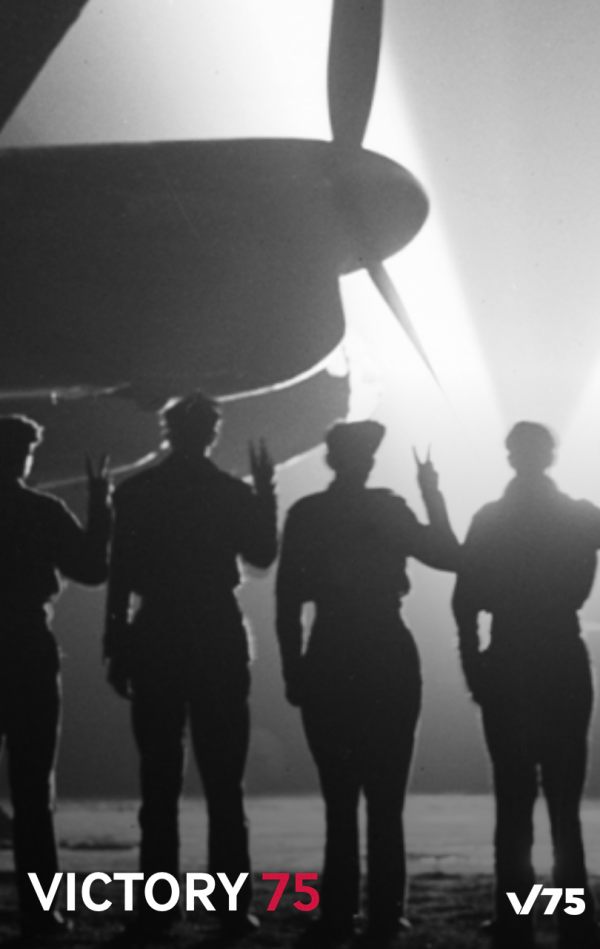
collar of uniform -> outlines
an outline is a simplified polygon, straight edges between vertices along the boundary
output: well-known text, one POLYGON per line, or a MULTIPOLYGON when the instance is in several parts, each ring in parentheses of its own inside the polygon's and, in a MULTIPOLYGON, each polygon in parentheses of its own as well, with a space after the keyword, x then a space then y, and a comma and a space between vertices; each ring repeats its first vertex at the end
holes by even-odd
POLYGON ((172 452, 168 457, 164 463, 170 470, 188 474, 193 477, 207 479, 213 477, 219 473, 219 469, 209 457, 205 456, 204 458, 192 460, 188 458, 180 452, 172 452))
POLYGON ((525 478, 518 476, 514 477, 508 484, 504 493, 504 497, 509 500, 515 500, 539 498, 543 498, 556 495, 560 492, 555 482, 549 476, 543 475, 534 479, 525 478))
POLYGON ((348 496, 352 497, 359 496, 363 496, 368 493, 370 489, 364 484, 349 484, 334 478, 330 483, 327 490, 337 496, 348 496))

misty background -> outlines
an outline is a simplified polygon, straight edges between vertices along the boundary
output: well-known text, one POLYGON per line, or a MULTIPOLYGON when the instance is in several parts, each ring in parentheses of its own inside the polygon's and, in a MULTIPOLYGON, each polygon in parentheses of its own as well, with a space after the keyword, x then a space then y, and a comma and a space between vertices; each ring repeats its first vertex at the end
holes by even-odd
MULTIPOLYGON (((385 9, 383 51, 374 106, 365 145, 401 162, 421 180, 431 200, 430 218, 413 243, 388 264, 441 382, 437 388, 363 273, 343 280, 343 298, 349 326, 344 353, 352 384, 351 415, 375 415, 389 428, 371 483, 393 487, 423 517, 410 450, 430 445, 454 525, 461 538, 475 509, 501 492, 510 474, 501 444, 507 429, 523 417, 550 424, 562 446, 555 474, 562 489, 600 504, 600 267, 600 208, 597 180, 600 163, 600 6, 593 0, 505 0, 501 5, 489 0, 388 0, 385 9)), ((251 137, 329 137, 325 76, 331 5, 323 0, 92 0, 47 64, 0 136, 0 147, 72 143, 251 137)), ((130 733, 127 705, 108 690, 100 660, 104 594, 70 587, 58 604, 54 626, 64 654, 64 722, 58 777, 63 796, 135 795, 137 791, 137 759, 130 733)), ((477 791, 489 788, 489 773, 476 711, 466 696, 457 661, 454 626, 449 607, 453 579, 412 563, 405 614, 421 651, 425 686, 423 713, 411 788, 422 791, 477 791)), ((248 580, 240 594, 256 642, 253 675, 253 735, 247 778, 249 792, 312 791, 317 779, 301 733, 298 712, 285 705, 274 633, 272 574, 248 580)), ((280 516, 297 497, 324 487, 329 477, 318 448, 278 471, 280 516)), ((600 603, 597 586, 582 615, 584 633, 597 669, 600 665, 600 603)), ((588 792, 600 792, 599 720, 595 713, 588 792)), ((199 787, 190 767, 189 789, 199 787)))

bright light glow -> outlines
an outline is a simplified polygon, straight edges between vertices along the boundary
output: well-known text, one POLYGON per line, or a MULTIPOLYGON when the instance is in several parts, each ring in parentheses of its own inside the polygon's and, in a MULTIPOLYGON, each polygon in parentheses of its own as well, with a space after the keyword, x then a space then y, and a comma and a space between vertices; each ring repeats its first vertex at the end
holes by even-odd
MULTIPOLYGON (((432 206, 429 219, 415 241, 386 264, 430 358, 443 391, 437 385, 365 273, 343 280, 343 300, 353 347, 362 349, 364 359, 372 367, 378 367, 381 401, 376 415, 384 415, 395 452, 412 444, 422 449, 432 443, 434 457, 452 500, 458 526, 463 528, 478 505, 498 493, 507 477, 502 444, 506 426, 472 324, 450 249, 452 240, 445 234, 436 199, 435 185, 415 137, 409 111, 403 99, 397 74, 383 55, 374 110, 365 145, 398 160, 424 181, 432 206), (465 489, 465 465, 470 469, 472 480, 466 493, 465 489)), ((381 465, 378 474, 384 480, 389 476, 390 461, 381 465)))
POLYGON ((556 467, 557 477, 566 489, 578 496, 591 497, 598 503, 600 499, 599 469, 600 461, 600 428, 599 424, 600 410, 600 360, 598 360, 594 371, 564 432, 559 433, 560 447, 558 463, 556 467))
POLYGON ((233 0, 92 0, 50 59, 2 134, 2 144, 42 144, 245 137, 329 137, 326 101, 326 65, 330 4, 319 0, 254 0, 250 3, 233 0))

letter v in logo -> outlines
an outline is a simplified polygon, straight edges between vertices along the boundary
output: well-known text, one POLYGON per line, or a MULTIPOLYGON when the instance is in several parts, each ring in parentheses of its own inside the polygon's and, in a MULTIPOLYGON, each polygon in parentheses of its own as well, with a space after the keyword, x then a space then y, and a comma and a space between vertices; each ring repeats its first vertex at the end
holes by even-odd
POLYGON ((542 884, 534 884, 525 901, 522 906, 515 892, 507 892, 506 894, 515 913, 521 915, 528 915, 533 908, 534 904, 542 889, 542 884))
POLYGON ((63 876, 63 872, 56 872, 53 877, 52 883, 49 888, 46 894, 39 880, 37 873, 28 872, 28 876, 38 899, 44 911, 49 912, 52 908, 53 903, 57 895, 60 884, 63 876))

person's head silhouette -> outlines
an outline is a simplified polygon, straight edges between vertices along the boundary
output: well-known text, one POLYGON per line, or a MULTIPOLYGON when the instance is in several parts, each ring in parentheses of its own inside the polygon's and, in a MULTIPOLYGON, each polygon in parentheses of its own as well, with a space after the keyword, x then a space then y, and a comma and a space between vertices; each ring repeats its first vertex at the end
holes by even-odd
POLYGON ((326 462, 335 473, 338 480, 364 485, 373 467, 375 455, 385 434, 385 428, 381 423, 370 420, 356 422, 337 422, 328 432, 325 439, 327 448, 326 462))
POLYGON ((198 391, 190 395, 171 401, 160 413, 162 429, 166 440, 174 451, 190 458, 205 457, 217 437, 221 416, 220 410, 217 403, 202 393, 198 391))
POLYGON ((508 459, 511 466, 519 477, 532 478, 540 478, 555 461, 556 441, 550 430, 542 424, 528 421, 520 421, 511 429, 505 441, 505 445, 508 451, 508 459))
POLYGON ((27 476, 31 468, 34 450, 42 440, 43 434, 43 428, 30 418, 20 415, 0 416, 0 481, 16 481, 27 476))

